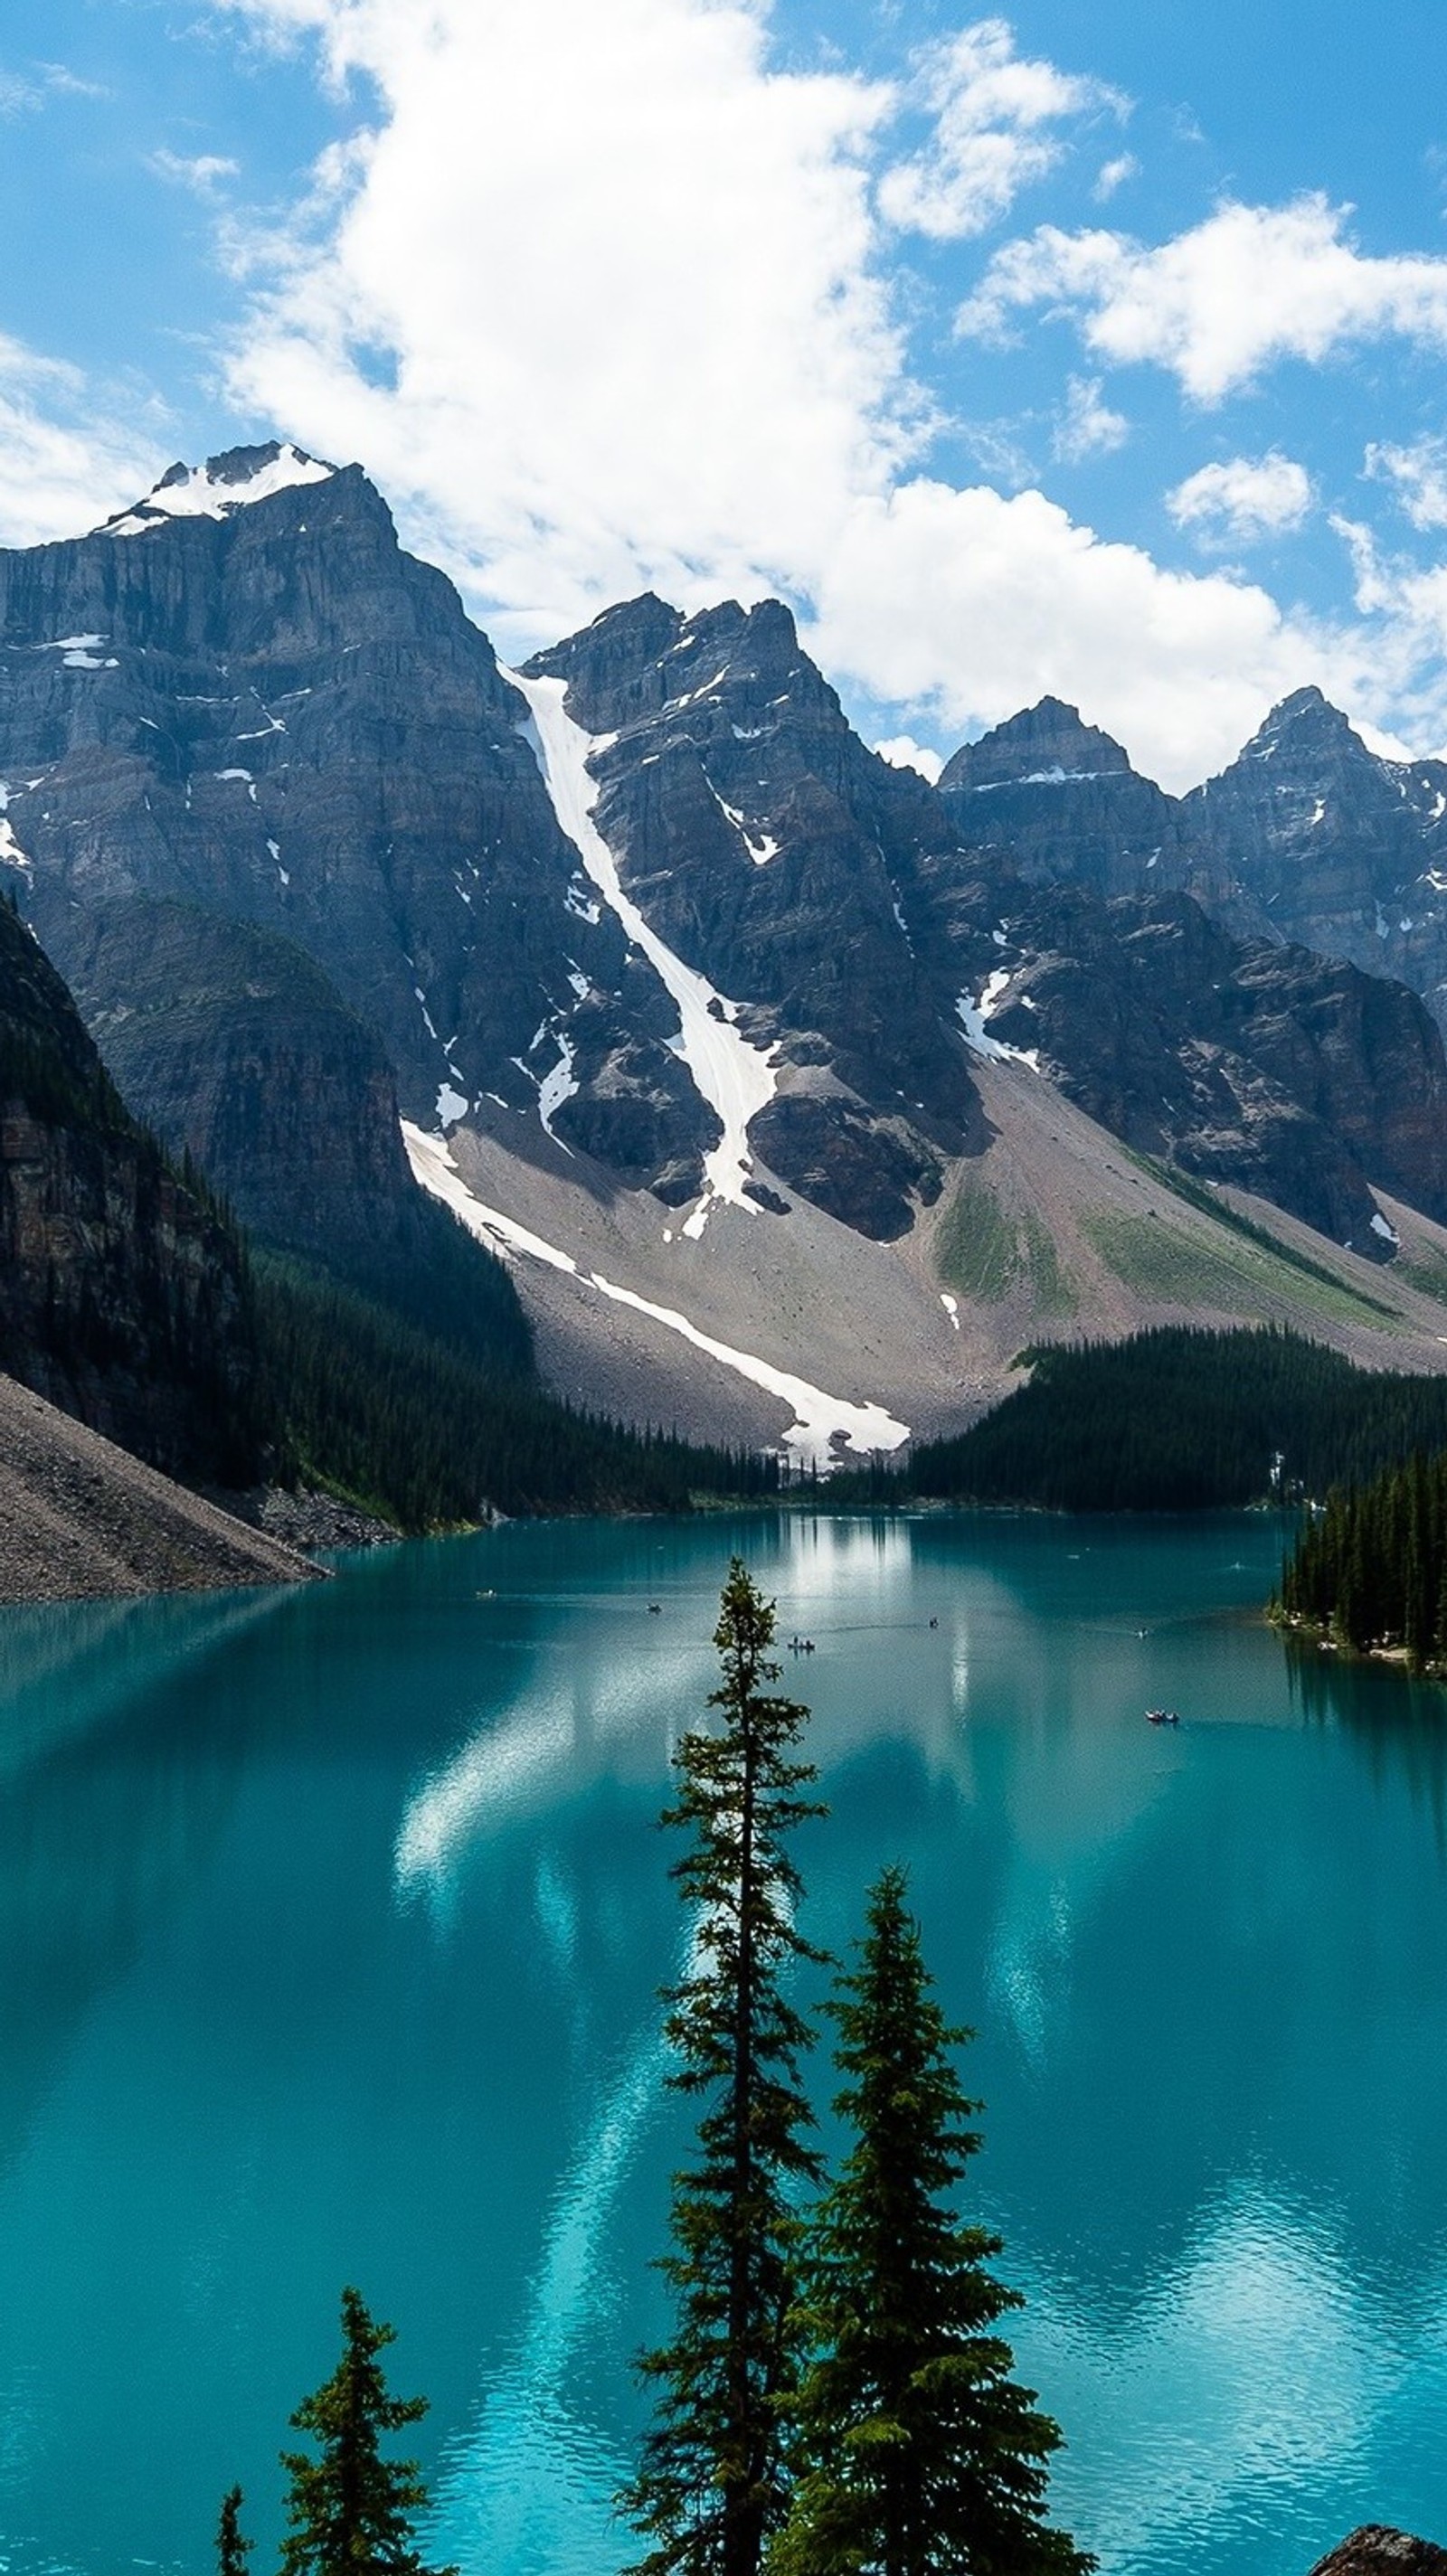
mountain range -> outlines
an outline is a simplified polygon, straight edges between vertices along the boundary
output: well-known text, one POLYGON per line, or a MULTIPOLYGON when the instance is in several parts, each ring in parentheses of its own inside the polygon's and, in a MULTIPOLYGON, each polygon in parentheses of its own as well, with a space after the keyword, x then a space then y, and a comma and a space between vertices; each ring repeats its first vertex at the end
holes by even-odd
POLYGON ((0 555, 0 867, 130 1104, 269 1241, 335 1264, 427 1262, 417 1181, 510 1261, 547 1380, 590 1407, 821 1461, 959 1427, 1002 1390, 1022 1344, 1169 1320, 1290 1320, 1382 1365, 1437 1366, 1447 1331, 1446 764, 1381 760, 1315 691, 1288 698, 1224 775, 1177 799, 1133 771, 1122 747, 1051 698, 955 753, 935 786, 868 749, 778 601, 686 614, 647 594, 508 672, 444 575, 407 554, 369 478, 273 443, 172 470, 148 497, 86 537, 0 555))

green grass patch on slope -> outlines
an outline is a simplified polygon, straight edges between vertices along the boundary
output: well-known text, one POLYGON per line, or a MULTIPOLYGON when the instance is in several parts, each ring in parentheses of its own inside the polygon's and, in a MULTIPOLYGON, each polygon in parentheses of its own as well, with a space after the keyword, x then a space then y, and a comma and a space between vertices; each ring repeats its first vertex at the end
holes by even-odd
MULTIPOLYGON (((1269 1230, 1238 1212, 1209 1184, 1155 1158, 1131 1152, 1130 1159, 1181 1201, 1292 1269, 1334 1291, 1342 1291, 1345 1284, 1332 1269, 1273 1235, 1269 1230)), ((1348 1288, 1344 1291, 1385 1315, 1394 1315, 1396 1310, 1364 1292, 1348 1288)), ((1447 1266, 1442 1277, 1447 1288, 1447 1266)))
POLYGON ((991 1190, 983 1182, 963 1180, 934 1238, 937 1275, 945 1286, 971 1302, 999 1303, 1023 1280, 1029 1284, 1037 1317, 1065 1316, 1075 1312, 1075 1298, 1046 1226, 1031 1213, 1018 1226, 1003 1212, 991 1190))
POLYGON ((1399 1275, 1420 1293, 1447 1304, 1447 1258, 1432 1245, 1421 1247, 1407 1259, 1399 1259, 1393 1266, 1394 1275, 1399 1275))
POLYGON ((1246 1299, 1260 1307, 1269 1299, 1287 1302, 1325 1320, 1361 1323, 1384 1333, 1402 1329, 1399 1313, 1384 1302, 1337 1279, 1323 1269, 1287 1258, 1268 1236, 1258 1241, 1221 1223, 1214 1241, 1176 1228, 1166 1218, 1101 1210, 1082 1216, 1082 1229, 1110 1270, 1137 1293, 1174 1304, 1238 1309, 1246 1299))

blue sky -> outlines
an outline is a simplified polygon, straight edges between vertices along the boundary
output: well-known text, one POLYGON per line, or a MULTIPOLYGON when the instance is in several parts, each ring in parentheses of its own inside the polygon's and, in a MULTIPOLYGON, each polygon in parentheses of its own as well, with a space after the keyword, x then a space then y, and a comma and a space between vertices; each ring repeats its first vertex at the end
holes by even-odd
POLYGON ((373 470, 410 541, 448 565, 504 650, 521 651, 648 582, 685 602, 781 590, 872 734, 943 749, 1049 688, 1076 700, 1172 786, 1219 767, 1285 688, 1316 679, 1378 739, 1425 751, 1447 746, 1447 41, 1440 4, 1218 0, 1193 8, 1056 0, 985 15, 922 0, 866 8, 824 0, 92 0, 8 0, 0 65, 0 211, 9 248, 0 302, 0 534, 20 543, 90 525, 172 458, 275 432, 373 470))

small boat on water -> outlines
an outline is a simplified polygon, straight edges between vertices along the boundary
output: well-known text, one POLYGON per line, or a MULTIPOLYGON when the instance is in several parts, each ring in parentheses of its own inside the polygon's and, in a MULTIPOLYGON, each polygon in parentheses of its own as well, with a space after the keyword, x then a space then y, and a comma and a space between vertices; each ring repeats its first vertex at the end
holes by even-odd
POLYGON ((1178 1711, 1161 1708, 1151 1708, 1146 1711, 1146 1721, 1154 1726, 1177 1726, 1180 1722, 1178 1711))

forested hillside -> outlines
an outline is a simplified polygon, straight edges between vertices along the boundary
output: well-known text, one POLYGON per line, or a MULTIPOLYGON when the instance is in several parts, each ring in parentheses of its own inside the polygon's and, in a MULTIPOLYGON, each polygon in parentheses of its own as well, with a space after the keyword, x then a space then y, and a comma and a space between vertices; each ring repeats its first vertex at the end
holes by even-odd
POLYGON ((1329 1630, 1340 1643, 1358 1650, 1402 1649, 1414 1671, 1441 1666, 1447 1659, 1447 1451, 1427 1457, 1419 1449, 1405 1462, 1352 1489, 1332 1491, 1322 1515, 1307 1522, 1284 1569, 1277 1609, 1285 1621, 1329 1630))
MULTIPOLYGON (((777 1461, 719 1449, 698 1449, 664 1432, 638 1433, 577 1413, 539 1388, 525 1351, 484 1347, 476 1314, 465 1329, 445 1321, 444 1283, 417 1283, 398 1307, 298 1261, 260 1250, 254 1261, 260 1331, 297 1473, 394 1520, 408 1531, 475 1521, 490 1507, 511 1515, 532 1512, 687 1511, 694 1493, 759 1494, 778 1489, 777 1461)), ((440 1208, 437 1216, 468 1250, 477 1250, 440 1208)))
POLYGON ((1209 1332, 1173 1327, 1140 1334, 1122 1343, 1051 1347, 1033 1353, 1031 1380, 960 1438, 920 1446, 908 1472, 908 1489, 921 1497, 1068 1510, 1189 1510, 1322 1495, 1336 1482, 1364 1478, 1420 1447, 1447 1445, 1447 1377, 1361 1371, 1337 1352, 1281 1329, 1209 1332))

